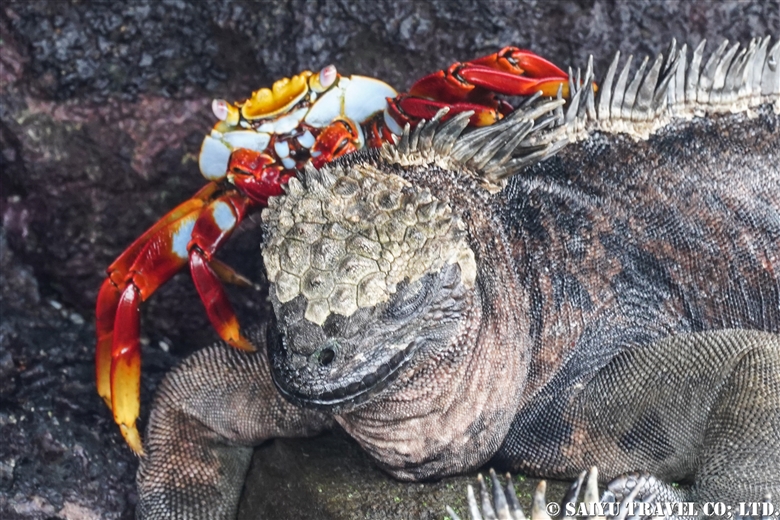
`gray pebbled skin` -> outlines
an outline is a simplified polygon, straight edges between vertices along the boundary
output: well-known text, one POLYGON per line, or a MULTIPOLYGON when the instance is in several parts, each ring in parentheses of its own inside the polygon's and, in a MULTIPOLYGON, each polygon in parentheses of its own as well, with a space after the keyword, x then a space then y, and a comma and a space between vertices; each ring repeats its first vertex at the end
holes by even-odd
MULTIPOLYGON (((315 172, 307 171, 294 189, 318 191, 335 179, 375 172, 408 182, 410 198, 426 190, 464 226, 466 242, 477 264, 473 283, 460 262, 433 263, 418 279, 379 287, 385 295, 341 314, 307 313, 307 293, 284 292, 284 301, 270 288, 276 319, 251 334, 259 353, 245 354, 218 344, 195 355, 167 377, 156 400, 147 434, 147 452, 139 471, 139 518, 233 518, 252 446, 274 437, 311 435, 338 424, 396 478, 414 480, 463 472, 485 464, 540 477, 575 478, 583 468, 596 465, 618 495, 629 493, 637 479, 622 473, 651 472, 639 494, 696 501, 760 501, 767 492, 780 497, 780 261, 780 133, 778 112, 766 103, 750 118, 744 112, 672 121, 645 140, 598 130, 510 179, 504 190, 487 190, 481 170, 501 171, 488 161, 475 168, 475 157, 430 160, 413 154, 431 143, 400 143, 399 151, 361 152, 315 172)), ((335 257, 317 267, 335 272, 344 257, 335 257)), ((266 244, 273 244, 280 225, 269 224, 266 244)), ((275 205, 289 204, 296 215, 295 197, 280 197, 275 205)), ((457 142, 472 147, 477 138, 471 133, 457 142)), ((299 259, 289 257, 290 269, 299 270, 299 259)))
MULTIPOLYGON (((266 439, 277 437, 312 436, 333 426, 333 419, 320 412, 302 409, 287 402, 275 390, 271 382, 266 355, 259 353, 244 355, 222 343, 193 354, 166 377, 158 392, 150 418, 146 444, 149 454, 143 458, 137 477, 140 499, 136 514, 137 518, 234 518, 245 474, 249 466, 253 446, 266 439)), ((265 343, 265 325, 247 336, 259 348, 265 343)))

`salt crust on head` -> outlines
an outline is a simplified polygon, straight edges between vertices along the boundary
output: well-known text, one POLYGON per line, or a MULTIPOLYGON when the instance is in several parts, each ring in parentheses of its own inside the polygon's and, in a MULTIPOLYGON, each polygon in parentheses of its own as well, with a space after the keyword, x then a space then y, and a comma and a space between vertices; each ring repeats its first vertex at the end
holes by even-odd
MULTIPOLYGON (((452 168, 481 177, 483 187, 495 187, 529 157, 515 157, 525 138, 554 117, 552 113, 564 101, 545 101, 516 111, 499 123, 464 135, 471 112, 458 113, 442 125, 441 120, 448 112, 445 108, 429 121, 420 123, 412 133, 407 126, 399 143, 383 145, 377 161, 365 158, 345 160, 327 165, 318 170, 311 166, 287 184, 286 195, 269 199, 269 207, 261 214, 269 232, 262 252, 268 276, 281 304, 303 295, 307 303, 305 318, 321 326, 331 314, 350 316, 361 308, 370 308, 388 300, 402 281, 413 282, 450 264, 459 265, 462 283, 469 289, 475 285, 477 269, 474 253, 469 245, 465 224, 446 202, 435 198, 428 188, 414 185, 392 171, 396 167, 452 168)), ((533 148, 532 154, 551 149, 553 145, 533 148)))
POLYGON ((349 317, 360 308, 369 308, 388 300, 403 280, 416 281, 426 274, 438 272, 446 264, 459 264, 463 284, 472 288, 476 277, 476 261, 467 242, 464 223, 453 214, 449 205, 438 200, 427 189, 415 187, 397 175, 385 173, 368 163, 359 163, 348 166, 327 166, 319 171, 309 167, 300 179, 290 179, 286 196, 270 199, 268 208, 263 211, 263 219, 272 231, 262 251, 269 280, 273 283, 279 302, 286 303, 303 294, 307 302, 305 318, 321 326, 331 313, 349 317))

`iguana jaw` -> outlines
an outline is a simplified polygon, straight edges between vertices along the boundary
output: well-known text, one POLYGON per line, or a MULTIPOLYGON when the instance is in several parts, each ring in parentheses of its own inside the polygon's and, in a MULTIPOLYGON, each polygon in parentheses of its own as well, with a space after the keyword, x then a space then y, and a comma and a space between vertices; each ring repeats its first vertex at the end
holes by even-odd
MULTIPOLYGON (((352 374, 342 382, 335 381, 331 384, 321 385, 323 389, 310 394, 304 391, 293 383, 293 374, 279 363, 273 362, 272 378, 277 388, 284 397, 293 402, 306 407, 324 409, 335 411, 346 411, 358 405, 366 402, 386 388, 404 371, 423 342, 415 341, 398 350, 390 359, 373 368, 367 368, 367 373, 359 378, 352 374)), ((283 352, 282 339, 276 330, 269 327, 268 332, 269 336, 268 340, 269 348, 274 348, 277 354, 283 352)))

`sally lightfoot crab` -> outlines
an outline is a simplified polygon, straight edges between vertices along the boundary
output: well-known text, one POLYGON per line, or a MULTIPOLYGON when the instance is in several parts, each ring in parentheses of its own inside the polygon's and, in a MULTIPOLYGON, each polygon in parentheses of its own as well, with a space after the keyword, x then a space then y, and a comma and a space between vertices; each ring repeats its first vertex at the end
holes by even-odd
POLYGON ((400 136, 406 124, 414 128, 419 121, 433 117, 441 108, 449 107, 448 117, 472 110, 469 125, 477 127, 493 124, 512 111, 512 105, 497 96, 529 96, 540 91, 544 96, 568 95, 568 75, 548 61, 528 51, 509 46, 496 53, 468 62, 456 64, 416 81, 408 92, 400 94, 381 80, 361 76, 341 77, 334 66, 327 66, 318 73, 306 71, 254 92, 248 100, 234 104, 216 99, 211 108, 219 120, 202 144, 198 165, 209 183, 147 230, 107 268, 108 275, 99 292, 96 309, 96 372, 98 392, 112 411, 128 445, 139 455, 144 450, 135 424, 138 416, 140 380, 139 305, 187 264, 210 321, 221 338, 240 350, 255 349, 243 335, 221 282, 249 285, 249 281, 213 256, 249 212, 266 206, 268 197, 282 194, 282 186, 310 160, 316 168, 338 157, 365 147, 377 147, 400 136))

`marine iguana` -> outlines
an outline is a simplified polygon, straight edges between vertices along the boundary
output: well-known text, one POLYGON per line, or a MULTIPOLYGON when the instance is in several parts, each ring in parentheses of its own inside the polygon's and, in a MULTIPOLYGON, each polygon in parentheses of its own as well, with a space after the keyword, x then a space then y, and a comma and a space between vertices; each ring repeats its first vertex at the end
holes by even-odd
POLYGON ((498 124, 462 135, 467 115, 422 125, 396 145, 353 154, 317 170, 308 167, 263 213, 266 235, 262 250, 275 315, 249 338, 262 349, 253 355, 216 345, 187 358, 161 385, 148 425, 147 450, 138 473, 138 517, 234 518, 253 446, 273 437, 311 435, 340 425, 390 474, 405 481, 441 477, 489 464, 533 476, 569 479, 595 464, 612 487, 662 500, 760 501, 768 491, 780 497, 780 237, 780 69, 780 45, 765 38, 744 47, 721 45, 702 66, 703 45, 694 51, 689 65, 685 46, 642 66, 628 83, 630 61, 616 78, 618 55, 595 95, 590 64, 582 81, 571 82, 572 101, 532 99, 498 124), (654 474, 637 489, 637 479, 620 474, 641 471, 654 474))

